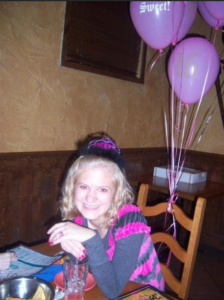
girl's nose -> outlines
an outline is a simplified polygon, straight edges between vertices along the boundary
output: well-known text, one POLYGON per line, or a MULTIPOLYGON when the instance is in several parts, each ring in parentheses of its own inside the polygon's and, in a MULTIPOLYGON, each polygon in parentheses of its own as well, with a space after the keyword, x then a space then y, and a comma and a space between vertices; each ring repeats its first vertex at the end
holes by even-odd
POLYGON ((96 199, 96 192, 93 190, 89 190, 86 196, 86 200, 89 202, 94 202, 96 199))

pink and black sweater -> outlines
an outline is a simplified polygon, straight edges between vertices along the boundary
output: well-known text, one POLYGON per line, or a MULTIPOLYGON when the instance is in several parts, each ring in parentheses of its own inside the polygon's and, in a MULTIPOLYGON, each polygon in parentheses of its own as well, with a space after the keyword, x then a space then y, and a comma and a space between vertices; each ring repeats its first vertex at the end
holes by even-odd
MULTIPOLYGON (((164 280, 155 249, 150 236, 150 227, 147 226, 147 222, 138 207, 131 204, 123 206, 118 213, 119 217, 114 220, 106 235, 102 240, 97 230, 95 236, 84 243, 89 259, 90 268, 97 283, 107 298, 112 299, 116 298, 121 292, 126 285, 128 281, 133 281, 145 284, 149 284, 159 290, 163 291, 165 285, 164 280)), ((87 220, 81 217, 76 217, 74 222, 82 226, 88 227, 87 224, 87 220)))

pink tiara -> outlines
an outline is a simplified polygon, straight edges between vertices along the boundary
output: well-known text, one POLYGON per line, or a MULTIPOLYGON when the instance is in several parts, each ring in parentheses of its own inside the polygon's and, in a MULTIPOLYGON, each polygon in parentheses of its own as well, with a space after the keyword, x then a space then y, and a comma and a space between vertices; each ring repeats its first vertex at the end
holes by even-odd
POLYGON ((119 154, 120 154, 120 148, 117 147, 117 146, 111 139, 107 138, 103 138, 98 140, 93 140, 89 142, 87 150, 88 148, 89 150, 92 146, 95 147, 103 148, 104 149, 109 150, 113 149, 114 150, 119 154))

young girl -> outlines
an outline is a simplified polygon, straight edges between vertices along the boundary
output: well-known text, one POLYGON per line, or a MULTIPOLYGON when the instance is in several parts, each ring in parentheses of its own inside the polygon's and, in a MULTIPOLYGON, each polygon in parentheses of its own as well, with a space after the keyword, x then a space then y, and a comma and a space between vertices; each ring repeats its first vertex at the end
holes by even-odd
POLYGON ((114 142, 108 138, 103 138, 91 141, 86 149, 82 150, 81 155, 73 164, 69 170, 63 188, 63 196, 61 202, 62 218, 67 222, 62 222, 54 225, 48 232, 50 245, 61 243, 62 248, 81 260, 87 254, 89 258, 89 266, 97 284, 107 298, 115 298, 122 292, 128 281, 133 281, 145 284, 149 284, 160 290, 164 290, 164 281, 158 260, 150 235, 150 230, 144 217, 138 207, 132 204, 134 197, 132 190, 125 176, 120 150, 114 142))

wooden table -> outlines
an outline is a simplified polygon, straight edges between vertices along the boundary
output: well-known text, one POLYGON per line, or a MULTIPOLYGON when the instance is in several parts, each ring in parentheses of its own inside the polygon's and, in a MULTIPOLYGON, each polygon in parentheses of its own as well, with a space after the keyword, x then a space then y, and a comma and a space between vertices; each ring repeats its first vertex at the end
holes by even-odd
MULTIPOLYGON (((61 251, 61 247, 58 245, 53 246, 49 246, 48 243, 44 243, 36 246, 32 247, 32 249, 45 254, 50 255, 54 255, 60 251, 61 251)), ((97 285, 92 289, 90 290, 85 292, 85 300, 105 300, 107 299, 103 294, 98 286, 97 285)), ((122 294, 132 291, 144 285, 132 282, 129 282, 123 291, 122 294)))
MULTIPOLYGON (((199 197, 202 197, 207 199, 210 197, 216 197, 224 194, 224 185, 222 184, 210 181, 206 181, 199 183, 191 184, 180 182, 178 184, 176 192, 178 193, 179 197, 193 201, 199 197)), ((146 178, 144 177, 141 182, 141 177, 139 178, 139 182, 145 183, 149 184, 149 189, 151 190, 160 192, 165 194, 169 194, 169 191, 168 180, 160 177, 150 176, 149 177, 146 181, 146 178)))

